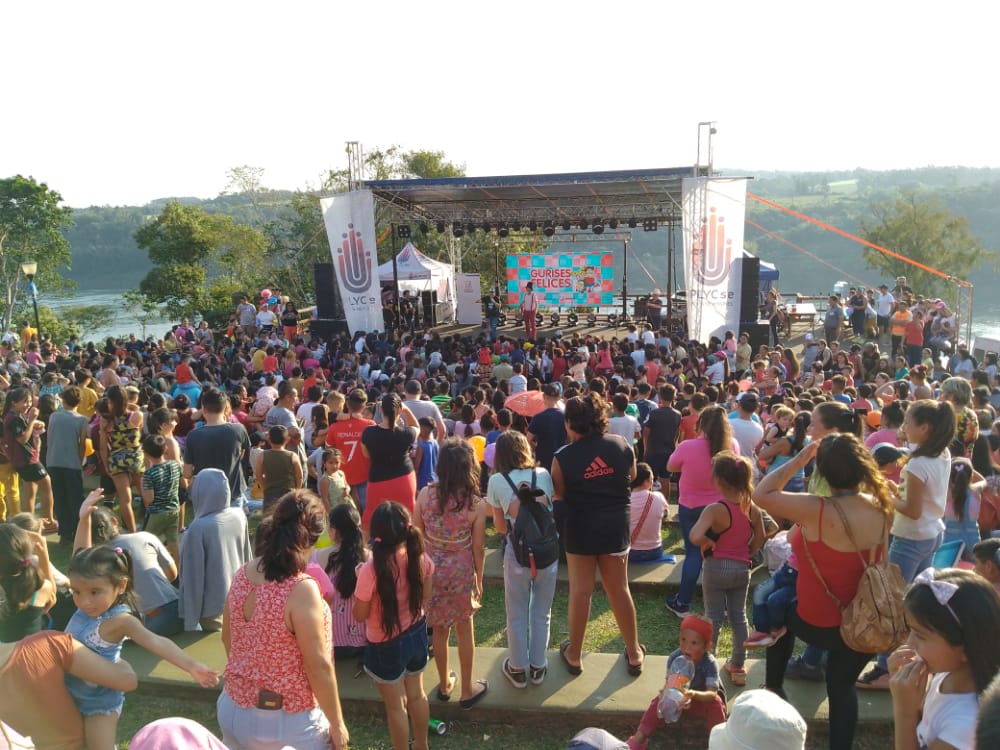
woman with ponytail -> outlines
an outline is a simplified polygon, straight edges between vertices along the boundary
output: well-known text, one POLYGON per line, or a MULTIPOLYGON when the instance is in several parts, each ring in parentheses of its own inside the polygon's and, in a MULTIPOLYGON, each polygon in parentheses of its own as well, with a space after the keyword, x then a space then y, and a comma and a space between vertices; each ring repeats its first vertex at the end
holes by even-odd
POLYGON ((354 617, 366 623, 367 641, 363 666, 375 683, 384 703, 394 750, 407 750, 412 732, 414 750, 428 750, 429 707, 422 681, 422 674, 428 660, 428 645, 425 609, 431 595, 434 564, 424 551, 423 535, 411 522, 410 514, 399 502, 382 502, 372 515, 370 529, 372 557, 360 567, 355 592, 354 617))
POLYGON ((361 435, 361 449, 364 456, 370 460, 369 477, 362 523, 364 530, 368 532, 372 516, 379 504, 388 501, 399 502, 412 514, 417 491, 416 473, 409 453, 419 434, 419 425, 415 416, 402 402, 397 394, 391 393, 381 397, 381 419, 376 425, 365 428, 361 435))
POLYGON ((797 605, 787 616, 785 633, 767 650, 766 688, 783 696, 785 670, 797 636, 807 643, 830 651, 826 679, 830 718, 830 750, 850 750, 859 713, 855 682, 871 655, 857 652, 847 646, 840 635, 841 609, 826 592, 828 588, 841 603, 854 600, 867 560, 885 556, 884 540, 894 511, 891 490, 870 453, 855 434, 832 433, 815 440, 815 428, 826 429, 835 422, 847 428, 850 411, 843 406, 844 416, 822 405, 813 412, 814 439, 791 460, 762 478, 753 493, 753 501, 769 513, 797 524, 789 534, 792 550, 800 564, 796 584, 797 605), (789 479, 815 457, 818 477, 814 485, 828 488, 822 492, 799 493, 784 491, 789 479))
POLYGON ((331 613, 315 580, 305 572, 312 548, 326 529, 325 509, 317 496, 308 490, 297 490, 282 497, 257 531, 256 556, 236 574, 223 613, 222 641, 228 655, 223 692, 218 701, 218 719, 226 746, 235 750, 275 750, 287 746, 308 750, 340 749, 346 747, 349 739, 340 704, 338 687, 332 659, 333 649, 331 613))

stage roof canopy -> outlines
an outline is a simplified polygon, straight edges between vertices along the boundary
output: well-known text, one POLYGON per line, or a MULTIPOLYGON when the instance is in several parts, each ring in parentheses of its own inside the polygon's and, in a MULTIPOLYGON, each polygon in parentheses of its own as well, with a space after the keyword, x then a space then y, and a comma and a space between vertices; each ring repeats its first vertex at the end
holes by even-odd
POLYGON ((580 173, 483 177, 470 177, 369 181, 364 185, 398 213, 430 222, 521 223, 550 221, 554 223, 616 219, 620 221, 654 219, 661 223, 681 221, 681 179, 695 175, 693 167, 580 173))

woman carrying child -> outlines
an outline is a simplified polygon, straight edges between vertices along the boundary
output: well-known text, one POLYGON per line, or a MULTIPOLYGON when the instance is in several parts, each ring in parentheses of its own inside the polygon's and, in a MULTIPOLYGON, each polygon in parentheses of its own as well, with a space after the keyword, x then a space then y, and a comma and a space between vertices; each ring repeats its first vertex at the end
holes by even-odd
POLYGON ((884 543, 893 508, 890 490, 870 453, 853 434, 829 434, 807 445, 794 459, 762 478, 753 494, 754 502, 773 515, 799 524, 790 534, 791 546, 800 564, 796 585, 797 605, 787 616, 787 631, 767 652, 766 687, 782 696, 785 670, 796 636, 813 645, 830 650, 826 678, 830 717, 830 750, 848 750, 852 747, 858 711, 855 681, 871 656, 849 649, 840 634, 841 609, 826 592, 828 587, 841 603, 853 600, 868 559, 885 555, 884 543), (827 483, 830 492, 819 495, 783 491, 790 478, 816 456, 816 474, 827 483))

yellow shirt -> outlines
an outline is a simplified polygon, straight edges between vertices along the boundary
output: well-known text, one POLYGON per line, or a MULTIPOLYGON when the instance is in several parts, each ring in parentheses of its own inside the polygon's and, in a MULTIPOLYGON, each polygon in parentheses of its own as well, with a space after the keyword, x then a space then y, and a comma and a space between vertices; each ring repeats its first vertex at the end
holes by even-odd
POLYGON ((77 408, 79 413, 89 418, 93 417, 95 410, 95 406, 98 399, 98 393, 88 386, 80 387, 81 400, 77 408))

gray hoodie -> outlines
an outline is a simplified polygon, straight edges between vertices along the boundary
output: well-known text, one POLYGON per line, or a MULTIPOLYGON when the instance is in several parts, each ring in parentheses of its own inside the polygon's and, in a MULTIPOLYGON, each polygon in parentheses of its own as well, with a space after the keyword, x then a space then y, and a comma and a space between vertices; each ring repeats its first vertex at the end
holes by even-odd
POLYGON ((252 557, 246 517, 242 509, 230 507, 230 491, 228 478, 222 470, 209 468, 201 470, 194 478, 190 491, 195 517, 182 537, 180 568, 180 613, 187 631, 197 630, 202 617, 218 617, 222 614, 231 583, 237 571, 252 557))

